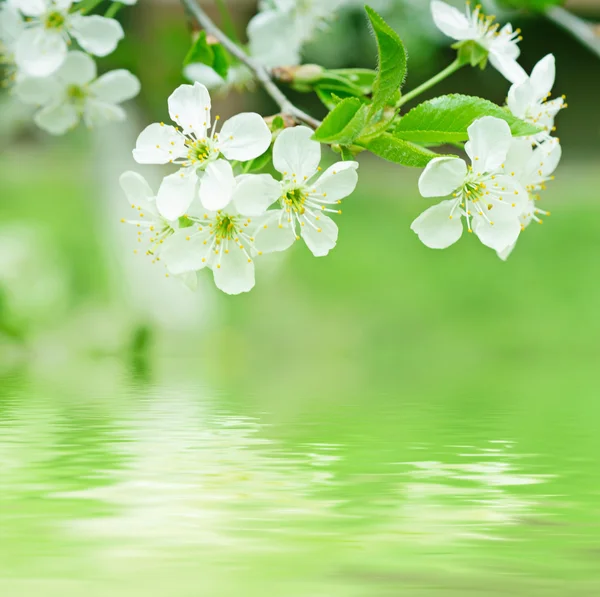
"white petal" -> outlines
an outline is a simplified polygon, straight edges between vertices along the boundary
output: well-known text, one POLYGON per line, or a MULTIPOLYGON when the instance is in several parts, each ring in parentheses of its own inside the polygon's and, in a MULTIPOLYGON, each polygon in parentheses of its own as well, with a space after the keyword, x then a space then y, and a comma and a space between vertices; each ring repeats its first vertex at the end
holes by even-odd
POLYGON ((231 165, 225 160, 220 159, 215 162, 209 163, 201 180, 200 189, 200 200, 205 209, 214 211, 222 209, 228 205, 231 201, 236 184, 231 165))
POLYGON ((358 175, 356 171, 358 167, 358 162, 352 161, 344 161, 335 163, 324 172, 318 179, 310 190, 310 196, 317 200, 326 196, 326 201, 338 201, 350 195, 355 189, 358 179, 358 175))
POLYGON ((455 8, 439 0, 433 0, 431 3, 431 10, 434 21, 436 25, 443 33, 452 38, 458 40, 470 39, 471 35, 471 30, 469 22, 465 15, 455 8))
POLYGON ((301 45, 295 21, 290 15, 284 12, 266 10, 259 13, 250 20, 247 29, 250 52, 253 58, 265 66, 271 68, 279 66, 300 64, 300 53, 301 45))
POLYGON ((121 107, 110 103, 102 102, 92 99, 88 99, 85 104, 83 118, 85 123, 88 128, 96 128, 112 122, 123 122, 126 118, 126 113, 121 107))
POLYGON ((255 232, 255 248, 259 251, 266 253, 286 250, 293 244, 296 239, 295 234, 287 220, 287 216, 283 210, 274 210, 267 212, 267 215, 258 222, 258 226, 255 232))
POLYGON ((467 172, 467 166, 464 160, 458 158, 444 157, 432 159, 428 164, 419 179, 419 191, 423 197, 442 197, 450 194, 463 185, 467 172))
POLYGON ((275 141, 273 149, 273 163, 276 170, 285 175, 296 178, 301 181, 305 177, 311 178, 317 170, 321 157, 321 148, 319 143, 311 139, 313 132, 310 128, 303 126, 298 126, 283 130, 275 141))
POLYGON ((185 157, 187 154, 187 149, 184 138, 173 126, 154 123, 144 129, 136 141, 136 147, 133 151, 133 156, 136 161, 141 164, 165 164, 179 157, 185 157))
POLYGON ((273 179, 272 175, 266 174, 261 174, 257 175, 248 175, 243 177, 239 177, 236 187, 233 193, 233 202, 238 212, 243 215, 252 216, 256 216, 260 215, 281 196, 282 190, 280 183, 273 179))
POLYGON ((77 125, 79 121, 79 114, 73 106, 69 104, 64 103, 49 106, 36 113, 34 120, 39 127, 54 135, 60 135, 65 133, 70 129, 77 125))
POLYGON ((200 270, 207 266, 209 262, 211 245, 209 239, 209 230, 206 226, 202 232, 198 232, 196 227, 181 228, 171 236, 165 240, 160 255, 161 261, 163 261, 170 273, 177 275, 200 270))
MULTIPOLYGON (((527 192, 517 176, 503 175, 497 175, 494 181, 488 183, 490 190, 495 192, 490 197, 489 202, 493 204, 493 212, 489 216, 491 220, 495 222, 504 221, 518 217, 518 213, 525 207, 529 197, 527 192), (500 194, 501 201, 494 196, 500 194)), ((477 204, 473 212, 478 211, 478 206, 482 204, 477 204)))
POLYGON ((142 213, 149 212, 155 215, 156 211, 154 207, 155 200, 155 196, 152 190, 143 176, 133 171, 126 171, 120 176, 119 181, 120 185, 124 192, 127 200, 131 206, 140 207, 142 213))
POLYGON ((216 286, 225 293, 234 295, 249 291, 254 287, 255 283, 254 264, 252 259, 250 261, 245 251, 241 249, 234 243, 230 240, 229 245, 229 252, 221 251, 219 263, 212 266, 216 286))
POLYGON ((306 224, 301 227, 301 235, 314 256, 318 257, 327 255, 331 249, 335 247, 338 236, 338 227, 332 219, 322 214, 316 216, 308 210, 305 213, 306 224))
POLYGON ((512 135, 509 125, 503 120, 489 116, 484 116, 473 123, 468 129, 469 140, 465 145, 465 149, 472 162, 473 171, 477 173, 494 172, 504 163, 512 141, 512 135))
POLYGON ((59 32, 48 30, 41 27, 32 27, 21 34, 15 46, 15 61, 18 67, 25 73, 31 76, 45 77, 55 72, 62 64, 67 54, 67 44, 59 32))
POLYGON ((26 16, 33 17, 38 17, 44 15, 48 10, 48 3, 44 0, 13 0, 12 5, 16 7, 20 12, 26 16))
MULTIPOLYGON (((198 274, 194 271, 192 272, 187 272, 176 277, 191 291, 196 291, 198 286, 198 274)), ((135 0, 133 2, 129 1, 123 3, 128 4, 134 4, 135 0)))
POLYGON ((527 74, 524 70, 518 63, 516 59, 510 56, 504 50, 492 47, 490 49, 489 58, 490 62, 506 79, 512 83, 517 84, 524 82, 527 78, 527 74))
POLYGON ((7 3, 0 6, 0 41, 4 42, 8 49, 11 48, 18 38, 22 33, 24 29, 24 21, 19 11, 13 6, 7 3))
POLYGON ((472 220, 472 227, 474 232, 483 244, 493 249, 499 253, 503 253, 507 249, 516 242, 521 231, 521 226, 520 221, 516 218, 500 222, 495 220, 493 225, 483 218, 475 215, 472 220))
POLYGON ((76 14, 71 19, 71 29, 73 36, 84 50, 92 54, 99 56, 105 56, 113 52, 124 35, 123 29, 117 20, 110 18, 106 18, 98 15, 84 16, 76 14))
POLYGON ((194 171, 190 171, 180 170, 180 171, 165 177, 162 182, 158 192, 156 202, 159 213, 168 220, 175 220, 185 214, 198 192, 198 177, 194 171))
POLYGON ((25 76, 18 79, 13 88, 14 93, 19 100, 27 104, 42 106, 57 102, 64 91, 63 87, 58 82, 55 77, 29 77, 25 76))
POLYGON ((124 69, 119 69, 108 72, 100 77, 90 85, 90 90, 96 98, 104 102, 116 104, 126 101, 136 96, 140 90, 140 83, 138 78, 128 71, 124 69))
POLYGON ((245 161, 256 158, 264 153, 269 148, 272 137, 271 133, 263 118, 257 113, 241 113, 231 118, 225 122, 219 134, 218 146, 220 150, 227 159, 245 161))
POLYGON ((523 119, 527 117, 529 108, 536 102, 536 94, 530 80, 527 80, 519 84, 512 85, 508 93, 507 102, 508 107, 512 114, 523 119))
POLYGON ((530 76, 530 80, 536 93, 538 99, 544 99, 551 91, 555 81, 556 71, 555 58, 552 54, 548 54, 535 65, 530 76))
POLYGON ((168 108, 171 119, 182 127, 184 133, 194 132, 198 139, 206 137, 206 133, 211 124, 210 119, 211 100, 210 95, 206 87, 197 81, 194 85, 180 85, 171 95, 168 99, 168 108))
POLYGON ((514 243, 502 251, 497 251, 497 255, 501 260, 506 261, 514 249, 516 245, 516 243, 514 243))
POLYGON ((447 200, 429 208, 411 223, 411 229, 416 233, 423 244, 430 248, 437 249, 444 249, 455 243, 461 237, 463 230, 460 211, 456 200, 447 200))
POLYGON ((555 139, 540 145, 534 150, 526 167, 524 184, 529 185, 537 185, 542 183, 553 174, 557 167, 562 156, 562 151, 560 143, 555 139))
POLYGON ((191 81, 200 83, 206 86, 208 90, 217 89, 224 85, 227 82, 211 68, 208 65, 200 63, 192 63, 185 66, 183 70, 184 77, 191 81))
POLYGON ((522 179, 533 152, 531 141, 521 138, 513 138, 511 145, 504 163, 504 172, 510 174, 514 172, 517 179, 521 181, 522 184, 527 185, 530 183, 522 179))
POLYGON ((81 86, 85 85, 97 77, 96 63, 88 54, 78 51, 70 51, 67 55, 63 63, 56 73, 56 77, 60 79, 65 85, 74 85, 81 86))

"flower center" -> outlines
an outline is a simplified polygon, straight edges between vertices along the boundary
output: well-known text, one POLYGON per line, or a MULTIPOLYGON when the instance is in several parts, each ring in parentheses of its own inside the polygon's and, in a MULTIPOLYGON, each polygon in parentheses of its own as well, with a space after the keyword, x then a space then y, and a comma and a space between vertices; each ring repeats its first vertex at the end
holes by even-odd
POLYGON ((83 87, 76 85, 70 85, 67 89, 67 95, 73 103, 82 104, 85 100, 87 96, 87 91, 83 87))
POLYGON ((197 162, 205 162, 210 158, 211 154, 211 146, 207 143, 205 139, 202 139, 194 141, 186 141, 188 148, 188 158, 193 164, 197 162))
POLYGON ((305 214, 305 209, 304 205, 307 199, 306 195, 301 188, 296 188, 290 190, 286 192, 282 199, 284 204, 286 205, 294 211, 301 214, 305 214))
POLYGON ((217 213, 214 224, 214 230, 217 240, 226 239, 232 239, 237 236, 238 232, 236 221, 236 217, 225 214, 217 213))
POLYGON ((62 28, 65 23, 65 16, 61 13, 57 11, 54 11, 49 13, 46 17, 45 24, 46 29, 58 29, 62 28))

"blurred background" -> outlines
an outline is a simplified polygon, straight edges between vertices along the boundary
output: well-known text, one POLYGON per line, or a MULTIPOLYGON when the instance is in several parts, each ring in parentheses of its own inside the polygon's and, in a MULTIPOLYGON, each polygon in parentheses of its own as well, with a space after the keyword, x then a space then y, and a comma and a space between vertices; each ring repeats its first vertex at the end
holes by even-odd
MULTIPOLYGON (((417 193, 418 172, 361 156, 358 190, 345 202, 337 248, 325 259, 314 259, 302 244, 262 260, 253 292, 234 298, 217 292, 207 271, 194 293, 134 252, 135 232, 119 223, 128 208, 117 181, 121 171, 136 169, 157 188, 161 169, 137 165, 130 155, 138 133, 150 122, 166 120, 166 98, 183 80, 180 66, 190 46, 190 23, 177 1, 142 0, 119 14, 127 34, 115 53, 99 62, 102 70, 127 67, 142 81, 142 94, 130 105, 128 122, 91 133, 82 129, 61 138, 52 138, 29 125, 30 114, 6 93, 1 98, 0 213, 0 594, 5 595, 141 595, 212 596, 280 594, 288 597, 466 595, 590 596, 600 594, 600 370, 600 173, 600 59, 545 17, 487 2, 485 8, 523 30, 521 63, 528 72, 547 52, 555 53, 558 73, 553 95, 567 94, 569 107, 556 117, 564 158, 544 196, 544 207, 553 213, 542 226, 531 225, 506 264, 470 236, 444 252, 426 249, 408 227, 428 204, 417 193)), ((409 53, 408 90, 436 73, 454 58, 447 39, 434 29, 426 0, 380 0, 375 6, 402 36, 409 53)), ((305 60, 333 67, 374 66, 376 53, 359 4, 345 10, 306 47, 305 60)), ((484 71, 464 69, 432 91, 476 94, 502 104, 509 84, 490 67, 484 71)), ((277 111, 261 89, 213 97, 214 112, 225 117, 243 110, 277 111)), ((240 36, 256 9, 255 1, 230 1, 240 36)), ((566 7, 592 21, 600 20, 599 0, 572 0, 566 7)), ((310 95, 292 94, 297 105, 322 118, 321 105, 310 95)), ((218 10, 207 0, 206 9, 218 20, 218 10)))

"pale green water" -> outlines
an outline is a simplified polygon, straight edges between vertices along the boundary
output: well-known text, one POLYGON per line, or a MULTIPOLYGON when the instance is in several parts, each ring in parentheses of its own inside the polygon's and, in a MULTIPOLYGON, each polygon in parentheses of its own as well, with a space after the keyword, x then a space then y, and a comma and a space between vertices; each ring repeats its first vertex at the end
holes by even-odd
MULTIPOLYGON (((596 410, 573 395, 564 401, 518 403, 462 396, 455 391, 416 401, 400 389, 360 380, 336 393, 332 382, 301 391, 294 387, 273 400, 238 384, 209 385, 199 368, 163 361, 135 371, 109 359, 87 365, 85 373, 74 363, 72 380, 16 371, 2 378, 0 442, 1 475, 0 592, 1 596, 194 596, 283 595, 292 597, 430 595, 467 595, 590 596, 600 594, 600 488, 596 410)), ((285 384, 275 373, 263 385, 285 384)))

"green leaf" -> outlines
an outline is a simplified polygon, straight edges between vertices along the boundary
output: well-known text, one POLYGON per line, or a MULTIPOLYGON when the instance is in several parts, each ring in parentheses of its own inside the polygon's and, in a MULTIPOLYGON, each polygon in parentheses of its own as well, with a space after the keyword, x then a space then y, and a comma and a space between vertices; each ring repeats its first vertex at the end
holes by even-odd
POLYGON ((342 79, 350 83, 354 86, 360 88, 364 95, 368 95, 372 93, 373 87, 377 74, 376 70, 360 68, 349 68, 347 69, 333 69, 326 72, 327 75, 342 79))
POLYGON ((437 154, 412 143, 399 139, 389 133, 385 133, 363 145, 361 145, 374 154, 388 161, 404 165, 410 167, 425 167, 432 159, 440 156, 437 154))
POLYGON ((198 37, 188 52, 184 60, 184 66, 193 63, 202 63, 211 67, 218 74, 223 78, 226 78, 229 66, 229 58, 227 53, 220 44, 208 44, 206 36, 206 31, 202 30, 198 37))
POLYGON ((373 100, 371 110, 372 114, 384 107, 392 97, 401 87, 405 79, 407 67, 407 56, 403 43, 397 34, 383 19, 380 15, 367 5, 365 9, 370 20, 377 43, 379 64, 377 76, 373 84, 373 100))
POLYGON ((354 160, 354 156, 352 152, 348 147, 342 146, 340 148, 340 152, 342 160, 346 161, 350 161, 354 160))
POLYGON ((359 137, 366 124, 368 107, 361 102, 358 98, 347 98, 340 101, 324 120, 321 125, 315 132, 313 139, 322 143, 338 143, 342 145, 349 145, 359 137))
POLYGON ((394 131, 395 137, 408 141, 423 143, 457 143, 468 139, 467 129, 476 120, 484 116, 493 116, 504 120, 509 124, 513 136, 526 136, 538 133, 541 129, 515 117, 507 110, 485 99, 456 94, 435 98, 425 102, 414 108, 401 118, 394 131))
POLYGON ((272 158, 272 147, 270 147, 265 153, 258 157, 248 161, 239 163, 242 167, 242 174, 252 173, 263 170, 270 162, 272 158))

